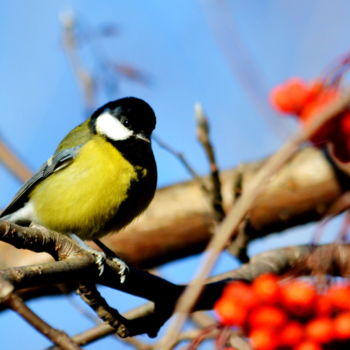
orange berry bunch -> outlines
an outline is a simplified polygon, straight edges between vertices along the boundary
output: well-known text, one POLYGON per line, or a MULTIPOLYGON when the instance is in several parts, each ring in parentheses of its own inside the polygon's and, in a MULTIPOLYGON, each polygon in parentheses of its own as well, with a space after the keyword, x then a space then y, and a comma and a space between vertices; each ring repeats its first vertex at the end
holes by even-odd
MULTIPOLYGON (((342 92, 337 83, 327 84, 320 80, 308 83, 298 78, 291 78, 283 84, 276 87, 271 91, 270 97, 270 101, 275 108, 281 113, 294 115, 304 126, 321 112, 326 106, 338 98, 342 92)), ((323 125, 313 136, 310 140, 314 145, 320 147, 328 142, 333 145, 334 155, 340 160, 345 162, 350 161, 350 109, 343 112, 339 115, 323 125)))
POLYGON ((276 275, 266 274, 260 276, 251 284, 240 282, 233 282, 225 288, 221 297, 216 303, 214 308, 222 325, 238 327, 249 339, 254 350, 317 350, 350 349, 350 284, 335 284, 320 293, 313 284, 303 280, 297 279, 282 282, 276 275))

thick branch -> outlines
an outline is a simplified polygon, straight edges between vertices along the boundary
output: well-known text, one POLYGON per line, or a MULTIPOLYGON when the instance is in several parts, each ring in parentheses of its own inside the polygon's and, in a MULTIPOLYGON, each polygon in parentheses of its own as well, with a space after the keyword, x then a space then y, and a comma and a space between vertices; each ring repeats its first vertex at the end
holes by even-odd
MULTIPOLYGON (((121 257, 129 263, 138 267, 151 267, 202 251, 210 239, 211 217, 207 201, 196 181, 181 183, 158 190, 152 203, 145 213, 118 234, 105 237, 103 241, 121 257)), ((246 229, 249 239, 263 236, 312 221, 320 219, 326 212, 328 207, 337 200, 344 191, 344 182, 339 183, 339 173, 329 162, 322 152, 313 148, 307 148, 297 153, 282 170, 277 173, 268 185, 266 190, 257 200, 249 215, 249 221, 246 229)), ((232 205, 238 184, 242 192, 248 186, 253 176, 265 161, 240 166, 235 169, 222 172, 221 176, 223 192, 224 204, 227 210, 232 205)), ((45 261, 43 256, 34 256, 29 252, 19 252, 7 245, 0 245, 1 265, 10 266, 18 264, 26 264, 45 261)))
MULTIPOLYGON (((130 263, 136 266, 149 267, 203 251, 211 236, 210 210, 207 205, 207 201, 197 184, 191 181, 160 189, 147 211, 124 230, 116 235, 105 237, 104 242, 130 263)), ((308 148, 301 151, 289 161, 288 165, 278 172, 267 186, 266 190, 256 201, 249 214, 249 223, 246 228, 250 239, 263 236, 312 221, 320 219, 324 214, 329 206, 339 197, 343 190, 339 184, 337 174, 322 152, 312 148, 308 148)), ((221 176, 223 191, 224 204, 227 210, 232 206, 236 182, 239 177, 242 185, 242 192, 249 185, 253 176, 265 161, 240 166, 236 169, 223 172, 221 176)))

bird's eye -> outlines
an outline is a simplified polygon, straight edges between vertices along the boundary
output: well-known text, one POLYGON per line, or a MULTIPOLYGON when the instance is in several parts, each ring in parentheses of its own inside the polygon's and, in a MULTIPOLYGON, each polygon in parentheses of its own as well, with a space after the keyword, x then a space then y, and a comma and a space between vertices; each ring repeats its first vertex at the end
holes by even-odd
POLYGON ((126 118, 121 118, 121 120, 120 120, 122 124, 126 127, 129 127, 130 125, 130 123, 128 119, 126 118))

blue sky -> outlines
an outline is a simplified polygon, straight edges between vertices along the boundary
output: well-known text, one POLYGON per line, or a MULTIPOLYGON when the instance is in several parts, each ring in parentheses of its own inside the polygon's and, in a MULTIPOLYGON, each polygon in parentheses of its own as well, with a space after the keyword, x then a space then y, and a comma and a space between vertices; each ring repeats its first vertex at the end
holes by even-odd
MULTIPOLYGON (((69 10, 75 13, 81 28, 94 32, 104 24, 114 24, 120 29, 117 36, 99 41, 97 46, 86 45, 82 47, 83 62, 88 69, 96 70, 96 57, 103 56, 120 63, 128 63, 143 71, 149 77, 150 85, 143 85, 123 79, 119 80, 116 95, 98 94, 96 107, 110 99, 131 95, 143 98, 153 106, 158 118, 156 134, 184 154, 200 173, 205 174, 208 168, 203 152, 195 140, 193 107, 196 102, 201 102, 210 119, 213 140, 221 169, 232 167, 240 163, 258 159, 275 151, 295 126, 290 122, 277 117, 267 103, 268 92, 275 85, 292 76, 302 76, 308 79, 321 74, 329 63, 350 49, 348 37, 350 6, 347 0, 294 0, 237 1, 181 0, 171 2, 159 0, 100 1, 84 0, 66 1, 52 0, 6 0, 1 3, 0 24, 1 42, 0 68, 1 84, 0 103, 2 110, 0 121, 0 136, 8 143, 33 171, 48 158, 61 138, 72 128, 85 118, 82 95, 62 47, 62 26, 59 20, 60 13, 69 10)), ((92 325, 63 298, 47 299, 31 302, 30 306, 54 326, 67 330, 71 335, 92 325)), ((0 314, 0 326, 3 330, 2 343, 9 349, 25 348, 30 349, 43 348, 48 343, 14 314, 7 312, 0 314), (18 337, 18 326, 22 333, 18 337)), ((190 178, 173 156, 154 146, 159 172, 159 187, 190 178)), ((292 242, 307 242, 312 227, 307 227, 293 231, 282 238, 273 237, 251 245, 251 253, 292 242)), ((187 282, 196 268, 197 258, 191 258, 179 263, 169 264, 160 270, 164 276, 175 282, 187 282)), ((0 207, 5 206, 20 185, 0 164, 0 207)), ((118 293, 105 290, 115 306, 126 311, 133 302, 118 293)), ((101 349, 116 345, 115 340, 107 339, 89 346, 89 349, 101 349)), ((233 268, 232 261, 224 256, 216 271, 233 268)))

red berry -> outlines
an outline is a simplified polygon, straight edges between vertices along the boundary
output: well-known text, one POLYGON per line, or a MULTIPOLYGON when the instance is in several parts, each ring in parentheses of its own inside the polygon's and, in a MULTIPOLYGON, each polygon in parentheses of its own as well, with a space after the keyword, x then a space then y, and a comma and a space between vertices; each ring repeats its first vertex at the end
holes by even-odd
POLYGON ((304 281, 297 280, 293 280, 282 285, 281 294, 282 299, 282 303, 292 314, 300 316, 304 316, 310 314, 314 307, 316 298, 316 291, 314 286, 304 281))
POLYGON ((274 108, 278 110, 279 112, 288 114, 290 113, 294 113, 293 106, 291 106, 290 100, 288 94, 287 94, 283 85, 279 85, 272 89, 269 98, 270 102, 274 108))
POLYGON ((304 336, 304 329, 302 325, 299 322, 295 321, 290 321, 283 327, 279 333, 279 345, 284 346, 294 346, 300 343, 304 336))
POLYGON ((328 295, 319 295, 315 303, 315 312, 317 316, 328 316, 332 313, 333 309, 333 308, 332 304, 328 295))
POLYGON ((333 306, 334 307, 340 310, 350 310, 350 287, 347 285, 337 284, 330 287, 327 292, 327 295, 330 301, 333 306))
POLYGON ((318 79, 309 84, 308 91, 307 103, 309 103, 313 101, 325 88, 325 86, 322 80, 318 79))
POLYGON ((279 300, 280 296, 280 292, 279 279, 276 275, 272 274, 263 274, 256 279, 252 284, 252 288, 256 295, 261 301, 265 303, 276 304, 279 300))
POLYGON ((285 83, 286 87, 287 90, 291 100, 293 102, 295 110, 300 110, 304 105, 307 99, 309 94, 308 89, 305 82, 302 79, 298 78, 291 78, 285 83))
MULTIPOLYGON (((333 88, 325 89, 320 93, 310 102, 306 104, 300 116, 302 123, 306 125, 318 114, 322 112, 322 110, 339 97, 339 91, 333 88)), ((332 119, 327 122, 317 130, 317 132, 311 137, 310 141, 316 145, 321 145, 328 141, 335 132, 337 125, 335 119, 332 119)))
POLYGON ((247 311, 245 307, 233 300, 226 298, 222 297, 214 304, 214 309, 218 315, 221 322, 226 325, 233 326, 242 326, 246 319, 247 315, 247 311))
POLYGON ((341 340, 350 339, 350 312, 343 312, 336 316, 334 320, 334 329, 336 338, 341 340))
POLYGON ((317 343, 309 340, 305 340, 307 341, 304 341, 295 347, 294 346, 294 350, 322 350, 322 347, 317 343))
POLYGON ((231 283, 224 289, 222 297, 226 299, 231 299, 237 301, 237 302, 248 310, 257 305, 257 299, 250 285, 247 284, 242 282, 235 282, 231 283))
POLYGON ((251 311, 249 318, 249 323, 251 328, 255 328, 264 327, 276 329, 282 327, 286 323, 287 317, 285 313, 279 308, 272 306, 266 305, 268 306, 261 306, 251 311))
POLYGON ((308 90, 304 81, 298 78, 292 78, 283 84, 276 87, 271 91, 270 97, 270 101, 273 106, 278 110, 283 113, 298 114, 302 109, 308 97, 308 90))
POLYGON ((323 89, 322 92, 317 95, 314 100, 305 105, 301 114, 301 119, 305 121, 306 122, 310 121, 316 114, 321 113, 322 110, 339 97, 340 93, 340 91, 336 89, 332 88, 327 88, 329 89, 323 89))
POLYGON ((322 344, 327 343, 331 341, 335 338, 334 324, 332 320, 330 318, 326 317, 319 317, 310 321, 306 326, 305 330, 306 334, 309 339, 322 344))
POLYGON ((251 331, 249 335, 250 340, 252 345, 253 350, 272 350, 276 349, 278 344, 277 345, 276 335, 272 330, 265 328, 256 328, 251 331))

